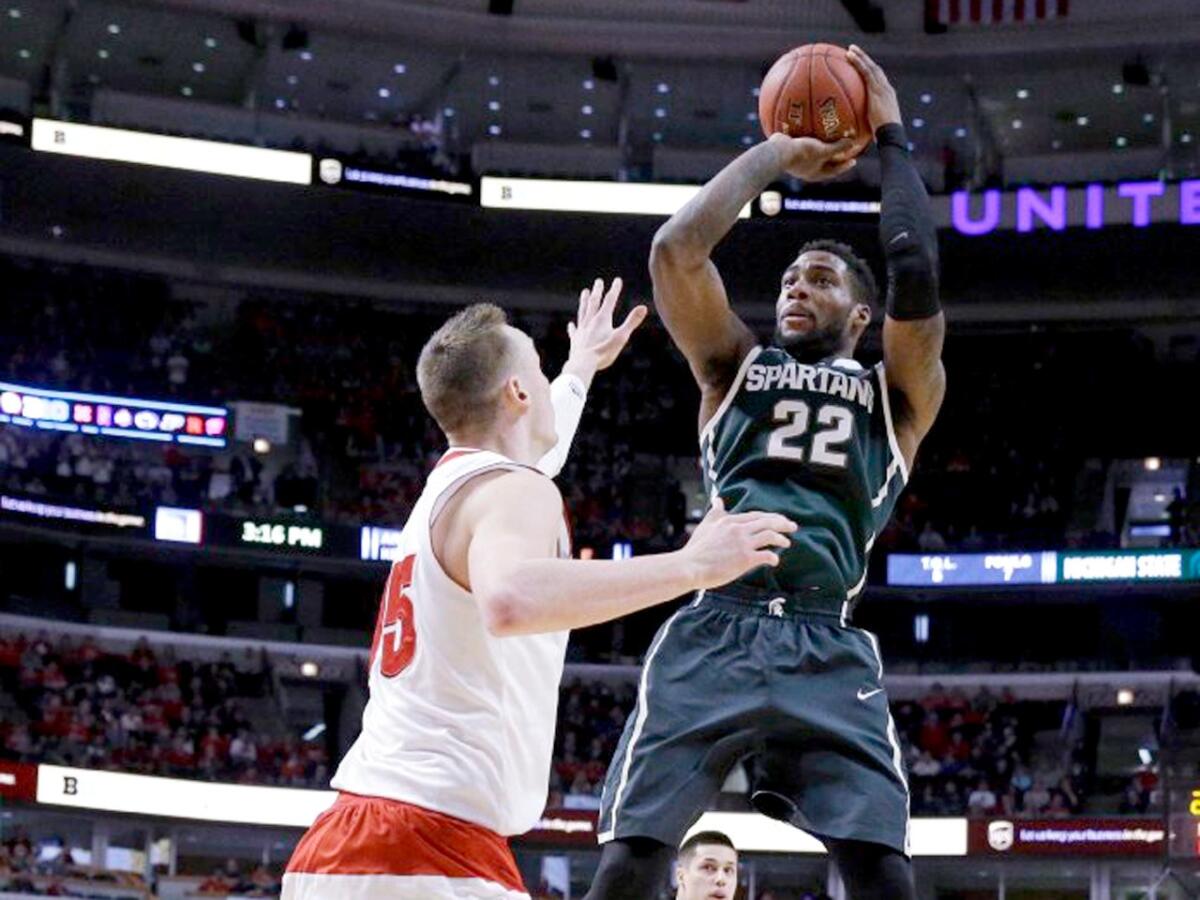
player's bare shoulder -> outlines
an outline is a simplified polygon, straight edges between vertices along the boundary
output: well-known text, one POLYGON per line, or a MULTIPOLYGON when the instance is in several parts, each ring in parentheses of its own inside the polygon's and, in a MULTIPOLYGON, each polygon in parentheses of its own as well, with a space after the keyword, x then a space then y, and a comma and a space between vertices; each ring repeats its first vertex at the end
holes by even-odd
POLYGON ((469 590, 471 584, 469 559, 472 542, 481 530, 491 534, 521 531, 553 533, 562 514, 563 502, 560 491, 552 479, 532 468, 514 467, 488 471, 473 477, 454 493, 439 512, 432 525, 431 536, 434 553, 446 573, 463 588, 469 590))

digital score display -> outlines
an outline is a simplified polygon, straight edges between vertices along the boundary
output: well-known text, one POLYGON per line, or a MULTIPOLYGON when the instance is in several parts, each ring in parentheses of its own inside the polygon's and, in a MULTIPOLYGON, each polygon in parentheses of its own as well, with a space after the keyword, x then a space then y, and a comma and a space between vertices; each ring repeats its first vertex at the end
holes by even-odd
POLYGON ((228 412, 225 408, 63 391, 0 382, 0 424, 73 433, 222 448, 227 445, 228 412))

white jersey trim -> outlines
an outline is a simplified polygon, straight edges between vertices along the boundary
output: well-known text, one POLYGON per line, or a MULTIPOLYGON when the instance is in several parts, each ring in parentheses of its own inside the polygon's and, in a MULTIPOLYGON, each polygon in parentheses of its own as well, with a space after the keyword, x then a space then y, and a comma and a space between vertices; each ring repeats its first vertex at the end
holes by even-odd
MULTIPOLYGON (((911 814, 907 812, 911 804, 911 794, 903 763, 903 753, 889 705, 886 709, 887 720, 886 725, 887 738, 891 747, 893 768, 905 791, 906 802, 905 849, 906 855, 910 855, 911 827, 911 814)), ((877 636, 872 632, 861 628, 857 629, 866 636, 872 648, 877 664, 877 677, 882 686, 884 676, 884 666, 877 636)))
MULTIPOLYGON (((597 835, 598 843, 606 843, 614 838, 621 804, 627 785, 633 756, 648 716, 648 695, 649 677, 652 663, 660 647, 666 638, 671 626, 682 611, 682 607, 666 623, 656 641, 651 647, 644 663, 639 686, 638 701, 638 713, 630 739, 626 748, 619 781, 615 789, 611 813, 610 829, 597 835)), ((693 606, 702 599, 704 592, 700 591, 693 606)))
MULTIPOLYGON (((882 406, 889 445, 894 459, 894 465, 898 467, 904 483, 907 483, 909 476, 907 465, 900 450, 894 427, 890 403, 888 386, 885 368, 882 361, 875 366, 879 378, 882 406)), ((889 482, 893 471, 892 466, 888 468, 888 480, 889 482)), ((886 497, 886 491, 882 492, 886 497)))
POLYGON ((728 391, 715 413, 701 430, 699 438, 701 444, 712 433, 725 413, 732 404, 750 366, 763 349, 761 345, 756 345, 747 354, 742 362, 728 391))
POLYGON ((284 875, 281 900, 530 900, 528 894, 510 890, 499 884, 480 878, 453 878, 439 875, 335 874, 289 873, 284 875))

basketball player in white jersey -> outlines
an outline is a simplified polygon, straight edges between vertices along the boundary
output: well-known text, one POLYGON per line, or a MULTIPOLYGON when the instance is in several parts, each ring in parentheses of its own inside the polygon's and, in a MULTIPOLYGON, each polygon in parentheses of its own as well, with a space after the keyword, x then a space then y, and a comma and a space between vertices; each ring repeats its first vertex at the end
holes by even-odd
POLYGON ((417 368, 423 402, 448 438, 449 448, 430 476, 405 528, 382 603, 369 663, 370 698, 363 717, 363 729, 332 780, 341 795, 301 840, 284 875, 283 900, 519 900, 528 896, 505 839, 535 825, 547 796, 559 685, 569 629, 610 620, 734 578, 755 567, 775 564, 796 526, 783 516, 750 512, 732 516, 714 507, 679 551, 620 561, 572 561, 562 498, 552 480, 534 464, 559 467, 564 456, 552 450, 569 443, 583 398, 590 375, 612 363, 647 312, 640 306, 617 328, 612 321, 621 286, 618 279, 606 296, 601 282, 582 294, 567 376, 580 379, 574 407, 550 387, 531 338, 509 325, 498 307, 479 303, 452 317, 427 341, 417 368))

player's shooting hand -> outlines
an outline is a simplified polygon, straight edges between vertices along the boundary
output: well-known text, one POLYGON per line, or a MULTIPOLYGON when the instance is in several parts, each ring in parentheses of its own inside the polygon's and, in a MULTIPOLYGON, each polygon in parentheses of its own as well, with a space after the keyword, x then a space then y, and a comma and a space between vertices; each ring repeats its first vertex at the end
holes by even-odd
POLYGON ((707 514, 697 527, 681 552, 694 569, 694 582, 697 589, 715 587, 732 581, 749 571, 760 566, 778 566, 780 558, 773 548, 788 548, 791 543, 790 535, 799 528, 796 523, 779 514, 760 512, 728 514, 721 499, 717 498, 707 514))
POLYGON ((838 177, 853 168, 856 163, 854 156, 854 142, 848 138, 844 138, 835 143, 828 143, 809 137, 793 138, 781 133, 774 133, 768 140, 776 149, 779 159, 780 169, 804 181, 811 182, 823 181, 838 177))
POLYGON ((902 123, 901 115, 896 92, 882 68, 866 52, 856 45, 851 45, 847 52, 847 59, 858 69, 868 89, 867 113, 873 135, 882 125, 902 123))
POLYGON ((612 365, 627 344, 632 334, 648 316, 648 309, 643 303, 633 307, 619 326, 614 324, 614 314, 623 286, 621 278, 615 278, 606 293, 603 279, 596 279, 592 287, 581 292, 577 320, 568 324, 570 347, 568 362, 564 369, 579 375, 587 383, 593 374, 612 365))

